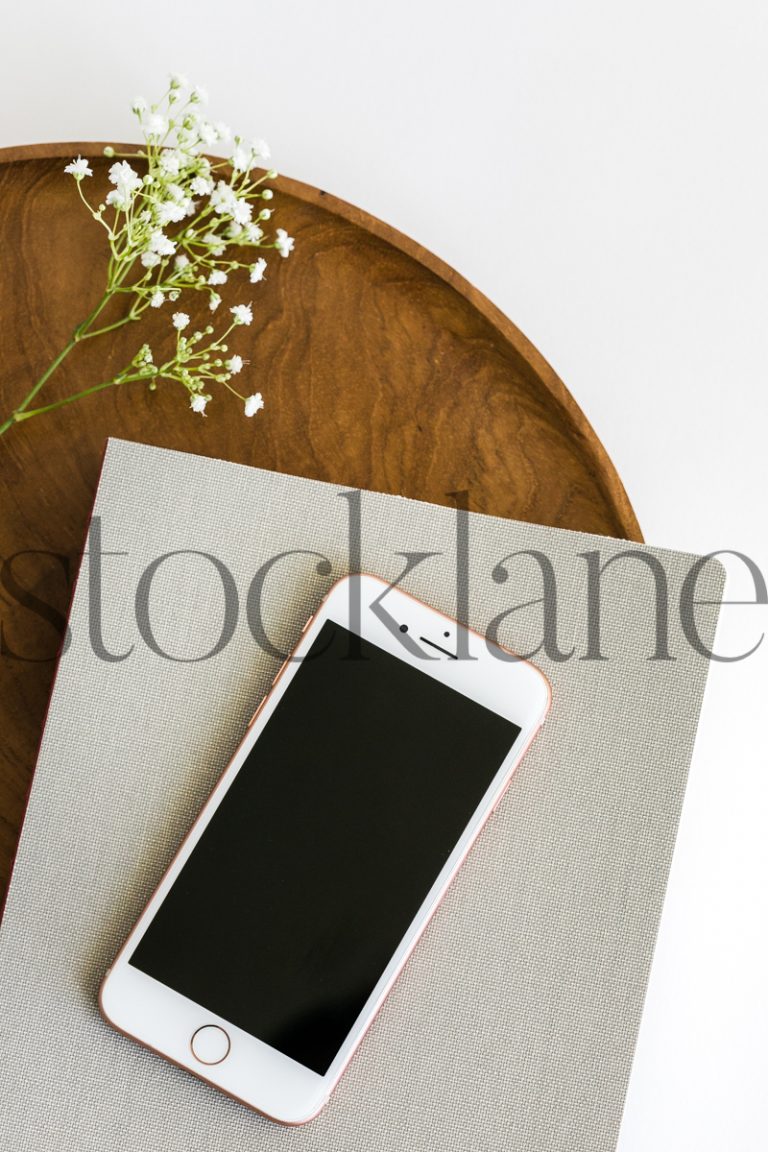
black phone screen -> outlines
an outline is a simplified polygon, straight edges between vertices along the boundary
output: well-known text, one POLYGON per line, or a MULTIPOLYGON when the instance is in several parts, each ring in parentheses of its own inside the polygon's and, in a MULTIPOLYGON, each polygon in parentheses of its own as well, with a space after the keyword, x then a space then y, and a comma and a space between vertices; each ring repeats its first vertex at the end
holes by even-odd
POLYGON ((321 1075, 327 1071, 521 729, 508 720, 391 654, 328 620, 320 632, 129 961, 135 967, 321 1075))

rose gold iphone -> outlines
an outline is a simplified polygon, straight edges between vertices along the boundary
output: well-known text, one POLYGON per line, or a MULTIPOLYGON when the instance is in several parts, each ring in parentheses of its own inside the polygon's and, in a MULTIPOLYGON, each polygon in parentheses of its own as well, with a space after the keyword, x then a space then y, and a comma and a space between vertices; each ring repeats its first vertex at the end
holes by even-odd
POLYGON ((322 1108, 480 830, 499 801, 519 760, 545 718, 550 702, 549 682, 534 667, 380 579, 361 574, 335 584, 257 710, 237 750, 102 984, 99 1005, 112 1026, 274 1120, 293 1125, 311 1120, 322 1108))

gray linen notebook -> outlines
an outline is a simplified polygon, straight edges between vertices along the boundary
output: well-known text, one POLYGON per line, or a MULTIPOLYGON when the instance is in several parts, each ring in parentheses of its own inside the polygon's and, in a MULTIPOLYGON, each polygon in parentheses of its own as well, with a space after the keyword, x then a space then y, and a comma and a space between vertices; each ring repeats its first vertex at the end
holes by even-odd
MULTIPOLYGON (((361 494, 361 555, 350 557, 349 522, 356 505, 343 488, 112 439, 108 446, 94 510, 101 527, 103 558, 101 627, 105 647, 125 660, 98 659, 89 636, 89 595, 95 572, 84 560, 71 611, 72 643, 61 660, 0 938, 0 1133, 8 1152, 223 1152, 289 1148, 309 1152, 477 1149, 486 1152, 610 1152, 616 1140, 708 666, 681 628, 680 593, 695 557, 473 514, 369 492, 361 494), (288 553, 263 575, 263 624, 276 649, 288 650, 333 580, 355 566, 394 580, 404 569, 403 553, 435 553, 412 568, 402 587, 448 613, 456 607, 457 530, 459 569, 468 577, 469 601, 459 609, 479 631, 514 606, 500 626, 499 640, 524 655, 542 640, 542 559, 519 551, 542 553, 551 563, 557 586, 557 644, 570 660, 542 651, 534 658, 554 686, 552 713, 324 1112, 303 1129, 282 1129, 110 1030, 96 1011, 99 982, 232 751, 281 659, 255 643, 245 612, 248 586, 267 560, 288 553), (137 627, 135 596, 141 574, 160 554, 187 550, 207 553, 227 565, 238 588, 240 611, 231 640, 211 660, 191 661, 214 646, 222 631, 222 583, 213 563, 188 551, 159 566, 151 590, 152 637, 172 661, 152 650, 137 627), (584 658, 595 643, 595 603, 588 615, 588 553, 598 551, 602 562, 629 549, 636 555, 613 562, 601 578, 601 660, 584 658), (669 660, 656 659, 655 576, 642 556, 658 558, 669 589, 669 660)), ((696 599, 718 602, 724 582, 720 565, 708 562, 697 581, 696 599)), ((687 627, 711 647, 718 607, 687 609, 687 627)))

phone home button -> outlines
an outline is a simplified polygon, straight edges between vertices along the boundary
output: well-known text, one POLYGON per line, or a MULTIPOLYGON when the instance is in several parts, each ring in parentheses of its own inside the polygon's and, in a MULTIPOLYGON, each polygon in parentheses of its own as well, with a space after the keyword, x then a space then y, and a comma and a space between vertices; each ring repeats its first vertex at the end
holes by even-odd
POLYGON ((206 1025, 197 1029, 191 1039, 191 1050, 196 1059, 203 1064, 210 1065, 220 1064, 228 1055, 231 1045, 229 1036, 223 1029, 215 1025, 206 1025))

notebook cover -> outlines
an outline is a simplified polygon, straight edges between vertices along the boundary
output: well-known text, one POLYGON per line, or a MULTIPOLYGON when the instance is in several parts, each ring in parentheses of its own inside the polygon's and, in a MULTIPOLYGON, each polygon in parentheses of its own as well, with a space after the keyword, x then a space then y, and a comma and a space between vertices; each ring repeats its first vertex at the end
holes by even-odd
MULTIPOLYGON (((616 1141, 708 667, 681 627, 680 593, 696 557, 371 493, 337 486, 113 439, 107 448, 94 508, 104 553, 101 580, 103 642, 117 660, 99 659, 89 638, 89 591, 94 571, 83 561, 71 611, 72 642, 60 661, 0 936, 0 1132, 8 1152, 219 1152, 290 1149, 309 1152, 477 1149, 483 1152, 610 1152, 616 1141), (334 579, 358 567, 394 581, 406 566, 405 553, 417 562, 401 587, 446 612, 460 615, 481 632, 502 613, 499 641, 525 655, 542 643, 542 564, 551 563, 557 590, 557 646, 532 657, 553 684, 553 709, 493 819, 489 821, 325 1110, 307 1126, 290 1130, 271 1123, 109 1029, 97 1012, 97 992, 101 979, 233 750, 282 659, 255 643, 246 615, 247 590, 261 569, 263 622, 274 650, 288 651, 334 579), (236 584, 240 609, 230 641, 211 659, 194 660, 218 644, 223 626, 222 578, 203 552, 226 565, 236 584), (159 565, 151 587, 150 618, 154 643, 174 660, 151 650, 136 623, 136 589, 148 564, 169 552, 183 552, 159 565), (594 551, 602 563, 624 552, 600 578, 601 660, 583 658, 594 652, 595 604, 590 618, 588 573, 594 551), (669 660, 656 658, 655 559, 668 589, 669 660), (350 549, 350 520, 360 508, 360 543, 350 549)), ((711 648, 723 583, 722 567, 709 561, 698 577, 696 623, 703 644, 711 648)))

